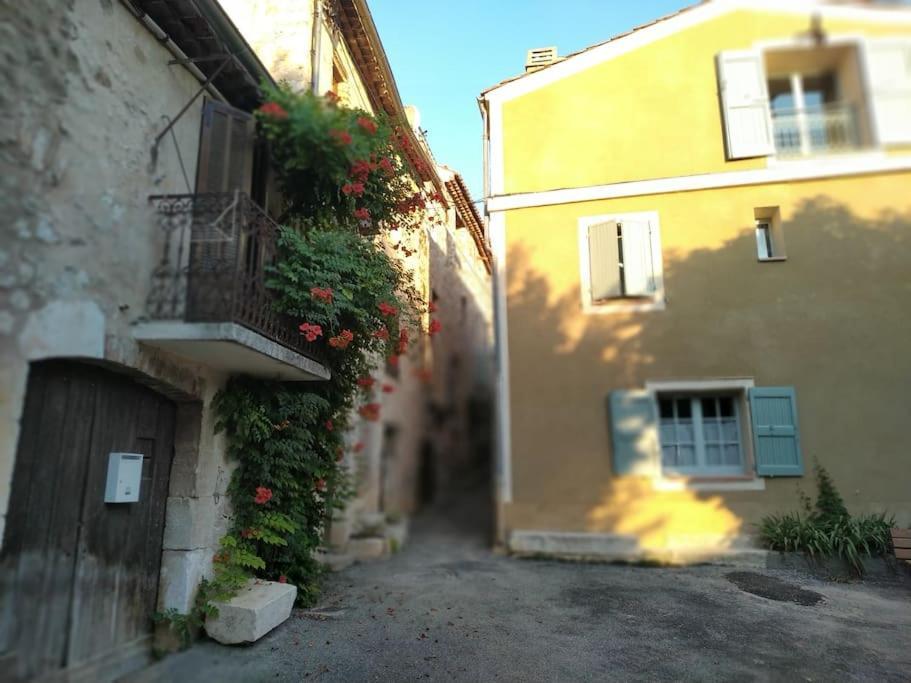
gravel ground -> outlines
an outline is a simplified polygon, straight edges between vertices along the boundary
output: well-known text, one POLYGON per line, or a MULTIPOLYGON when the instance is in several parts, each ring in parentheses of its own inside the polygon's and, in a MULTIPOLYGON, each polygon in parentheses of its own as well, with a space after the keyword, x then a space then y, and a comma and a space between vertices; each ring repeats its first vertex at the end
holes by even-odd
POLYGON ((655 568, 516 559, 493 554, 475 531, 484 525, 478 504, 444 507, 417 519, 407 548, 391 559, 358 565, 330 577, 319 608, 334 615, 321 618, 301 611, 253 646, 228 648, 205 642, 169 658, 129 681, 249 683, 280 681, 548 681, 605 680, 691 681, 911 681, 911 582, 828 583, 798 572, 781 570, 749 571, 728 567, 655 568))

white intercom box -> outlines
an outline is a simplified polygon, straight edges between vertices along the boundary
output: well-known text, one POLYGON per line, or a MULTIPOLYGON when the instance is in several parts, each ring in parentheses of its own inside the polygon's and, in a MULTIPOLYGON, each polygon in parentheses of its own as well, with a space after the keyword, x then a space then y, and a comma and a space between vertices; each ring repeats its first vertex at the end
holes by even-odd
POLYGON ((132 453, 110 453, 109 458, 104 503, 125 503, 138 502, 142 475, 143 455, 132 453))

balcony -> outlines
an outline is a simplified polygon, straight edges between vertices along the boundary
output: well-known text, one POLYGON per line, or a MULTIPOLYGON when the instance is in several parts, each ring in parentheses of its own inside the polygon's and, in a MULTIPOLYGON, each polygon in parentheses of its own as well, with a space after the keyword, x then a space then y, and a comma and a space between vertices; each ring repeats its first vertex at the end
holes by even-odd
POLYGON ((141 342, 223 371, 286 380, 321 380, 330 377, 322 362, 322 353, 316 346, 305 341, 297 328, 297 321, 274 311, 275 294, 265 285, 268 267, 274 260, 278 227, 246 194, 232 193, 152 196, 151 200, 162 236, 161 259, 153 273, 152 286, 147 300, 145 320, 136 326, 134 336, 141 342))
POLYGON ((773 110, 772 117, 776 154, 785 157, 813 156, 854 151, 862 147, 857 112, 853 106, 844 104, 829 104, 818 107, 803 109, 781 109, 773 110))

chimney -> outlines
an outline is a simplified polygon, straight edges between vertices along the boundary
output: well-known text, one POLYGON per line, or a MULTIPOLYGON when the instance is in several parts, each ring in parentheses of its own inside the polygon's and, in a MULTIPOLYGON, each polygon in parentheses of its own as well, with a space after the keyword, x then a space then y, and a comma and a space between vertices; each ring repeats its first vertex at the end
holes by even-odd
POLYGON ((525 72, 534 71, 558 61, 556 45, 550 47, 536 48, 528 50, 525 65, 525 72))

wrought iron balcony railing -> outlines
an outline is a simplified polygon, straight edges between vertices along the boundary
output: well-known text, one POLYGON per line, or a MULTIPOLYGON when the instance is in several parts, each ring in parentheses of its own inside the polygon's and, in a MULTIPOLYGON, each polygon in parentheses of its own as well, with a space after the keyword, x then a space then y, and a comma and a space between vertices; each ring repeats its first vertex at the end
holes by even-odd
POLYGON ((322 360, 323 354, 315 345, 305 341, 298 329, 296 321, 273 310, 275 293, 266 286, 267 272, 275 257, 278 226, 255 202, 242 192, 181 195, 158 195, 150 198, 156 208, 159 224, 164 234, 162 257, 153 274, 153 283, 147 302, 147 314, 150 319, 192 322, 229 322, 241 325, 314 360, 322 360))
POLYGON ((855 109, 849 104, 832 104, 814 108, 781 110, 773 111, 772 116, 776 152, 783 156, 803 156, 841 152, 856 149, 861 146, 855 109))

